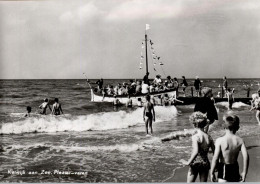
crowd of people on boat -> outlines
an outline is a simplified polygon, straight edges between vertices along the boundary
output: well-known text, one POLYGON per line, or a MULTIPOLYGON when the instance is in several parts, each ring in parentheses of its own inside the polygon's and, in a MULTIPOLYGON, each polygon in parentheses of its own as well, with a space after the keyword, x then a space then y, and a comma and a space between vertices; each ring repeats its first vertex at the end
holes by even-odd
POLYGON ((101 93, 103 95, 113 96, 114 95, 141 95, 151 93, 155 93, 162 92, 170 90, 174 90, 178 93, 179 86, 183 86, 183 92, 185 92, 185 90, 188 85, 187 80, 186 82, 185 76, 182 76, 182 83, 179 83, 178 79, 175 76, 172 80, 171 76, 167 76, 167 77, 164 81, 158 73, 152 82, 148 79, 149 73, 148 73, 144 76, 143 80, 129 80, 128 84, 127 82, 119 83, 114 86, 109 84, 107 87, 104 86, 103 79, 101 79, 96 82, 97 86, 97 88, 95 88, 95 92, 101 93))

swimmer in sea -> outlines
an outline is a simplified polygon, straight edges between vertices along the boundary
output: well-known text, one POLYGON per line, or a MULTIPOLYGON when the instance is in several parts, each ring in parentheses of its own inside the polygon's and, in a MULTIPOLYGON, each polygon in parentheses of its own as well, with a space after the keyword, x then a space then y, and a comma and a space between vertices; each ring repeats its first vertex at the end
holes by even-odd
POLYGON ((32 108, 29 106, 27 106, 26 110, 27 108, 27 112, 24 117, 30 117, 30 115, 32 108))
POLYGON ((49 100, 46 98, 45 98, 43 103, 38 107, 41 109, 43 109, 41 113, 40 111, 40 114, 46 115, 46 112, 48 106, 51 112, 52 110, 49 104, 49 100))
POLYGON ((152 121, 155 121, 155 115, 154 106, 150 101, 150 95, 146 95, 146 101, 147 101, 144 105, 143 118, 145 122, 146 128, 146 132, 148 136, 148 125, 150 128, 151 135, 153 134, 152 123, 152 121))
POLYGON ((53 105, 52 114, 55 115, 60 115, 62 113, 63 115, 62 107, 61 109, 61 104, 59 104, 59 102, 58 98, 55 98, 54 102, 55 100, 55 103, 53 105))

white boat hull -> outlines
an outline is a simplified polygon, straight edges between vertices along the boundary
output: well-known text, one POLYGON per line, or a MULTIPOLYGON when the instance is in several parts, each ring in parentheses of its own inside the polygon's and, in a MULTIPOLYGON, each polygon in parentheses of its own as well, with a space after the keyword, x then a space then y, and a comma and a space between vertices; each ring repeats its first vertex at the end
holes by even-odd
MULTIPOLYGON (((162 101, 161 96, 167 94, 168 94, 169 98, 175 98, 176 100, 176 91, 166 91, 164 92, 163 92, 151 94, 151 97, 155 98, 154 99, 155 104, 160 105, 162 104, 162 101)), ((91 91, 91 101, 94 102, 112 102, 114 101, 114 97, 112 96, 107 96, 103 97, 101 94, 95 94, 92 88, 91 91)), ((131 95, 132 103, 135 107, 136 106, 141 103, 138 103, 138 101, 142 100, 141 101, 143 104, 146 100, 145 99, 146 94, 142 94, 144 95, 132 96, 131 95)), ((126 104, 128 100, 128 97, 126 96, 123 97, 119 96, 117 98, 120 102, 122 104, 126 104)))

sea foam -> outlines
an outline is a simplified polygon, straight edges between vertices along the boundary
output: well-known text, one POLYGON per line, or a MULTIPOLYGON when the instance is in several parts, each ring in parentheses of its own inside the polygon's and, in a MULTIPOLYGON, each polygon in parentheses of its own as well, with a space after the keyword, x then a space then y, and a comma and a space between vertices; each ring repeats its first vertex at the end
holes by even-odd
MULTIPOLYGON (((143 124, 143 108, 139 108, 129 112, 124 111, 112 112, 107 112, 87 115, 73 116, 65 116, 67 115, 55 116, 49 115, 45 116, 31 117, 21 120, 14 122, 3 123, 0 129, 0 134, 12 134, 31 133, 46 132, 50 133, 54 132, 75 131, 103 130, 122 129, 141 124, 143 124)), ((169 121, 177 116, 177 110, 174 106, 164 107, 160 106, 156 106, 155 109, 156 119, 156 123, 158 122, 169 121)))

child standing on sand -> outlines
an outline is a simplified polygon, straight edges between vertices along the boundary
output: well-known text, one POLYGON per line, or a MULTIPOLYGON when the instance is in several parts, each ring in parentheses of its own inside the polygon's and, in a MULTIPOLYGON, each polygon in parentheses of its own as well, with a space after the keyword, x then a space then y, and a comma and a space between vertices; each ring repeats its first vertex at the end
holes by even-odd
POLYGON ((187 161, 183 161, 184 166, 185 165, 189 165, 190 167, 187 176, 187 182, 189 183, 191 182, 195 182, 198 175, 199 173, 200 177, 200 182, 207 182, 208 175, 210 168, 210 163, 207 155, 210 147, 214 153, 214 144, 213 140, 208 134, 204 132, 204 128, 207 124, 207 116, 204 114, 200 112, 194 112, 190 117, 190 122, 192 122, 197 132, 192 137, 192 149, 193 147, 191 158, 187 161))
POLYGON ((229 115, 229 116, 223 118, 224 120, 224 126, 226 133, 223 137, 218 138, 216 141, 216 147, 213 158, 212 162, 211 173, 211 181, 213 182, 217 181, 214 173, 218 160, 220 160, 220 163, 218 165, 218 182, 237 182, 241 181, 243 182, 245 181, 248 170, 249 162, 249 158, 245 144, 242 138, 241 138, 236 135, 235 134, 239 128, 239 119, 237 116, 233 115, 229 115), (237 161, 240 150, 242 152, 243 162, 243 171, 240 176, 238 163, 237 161))

